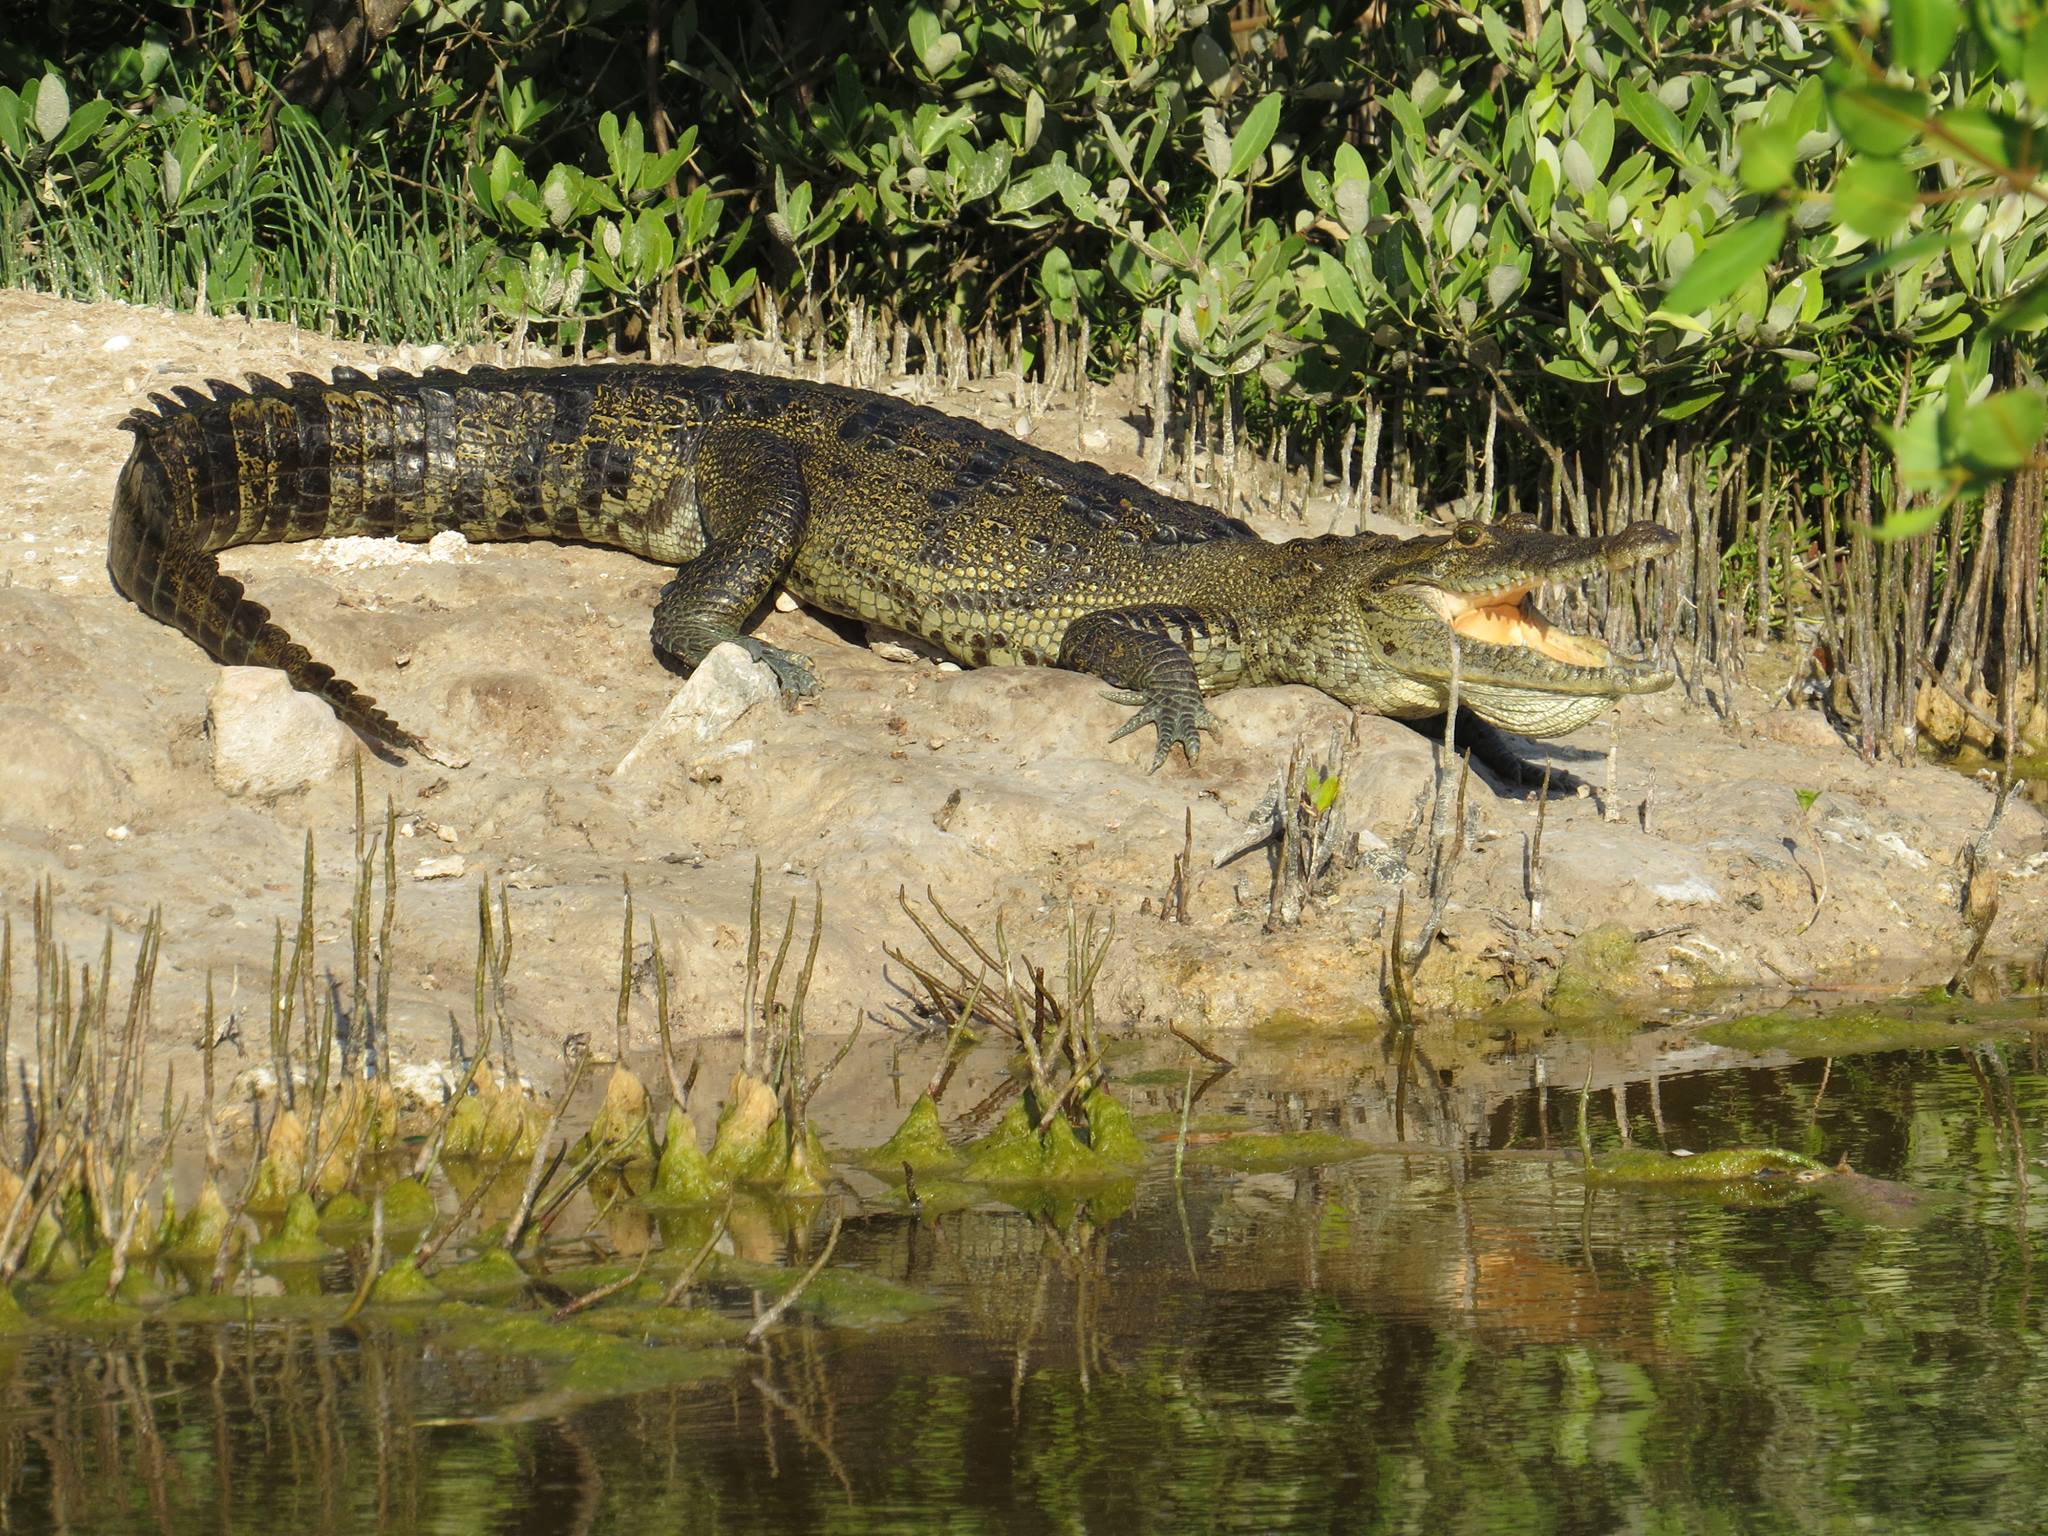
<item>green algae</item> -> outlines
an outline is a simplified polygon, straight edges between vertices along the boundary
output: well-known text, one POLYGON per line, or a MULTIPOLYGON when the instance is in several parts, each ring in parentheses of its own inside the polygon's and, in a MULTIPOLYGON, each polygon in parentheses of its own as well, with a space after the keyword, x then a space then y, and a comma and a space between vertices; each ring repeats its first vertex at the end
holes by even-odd
POLYGON ((714 1172, 706 1155, 697 1146, 695 1126, 687 1112, 672 1104, 665 1124, 662 1146, 653 1185, 643 1199, 649 1205, 664 1207, 683 1207, 707 1204, 721 1197, 729 1185, 714 1172))
POLYGON ((1270 1171, 1342 1163, 1369 1155, 1372 1149, 1350 1138, 1327 1132, 1255 1132, 1239 1130, 1219 1135, 1211 1132, 1197 1140, 1191 1135, 1184 1157, 1186 1166, 1244 1172, 1270 1171))
POLYGON ((1707 1043, 1756 1053, 1781 1052, 1800 1058, 1830 1057, 1899 1050, 1940 1048, 1977 1041, 1995 1032, 1983 1019, 1959 1020, 1946 1014, 1932 1017, 1868 1008, 1851 1008, 1815 1015, 1778 1011, 1716 1023, 1699 1032, 1707 1043))
MULTIPOLYGON (((817 1274, 792 1304, 792 1310, 805 1313, 831 1326, 864 1329, 904 1322, 949 1305, 946 1300, 860 1270, 830 1266, 817 1274)), ((784 1296, 802 1277, 803 1271, 718 1254, 706 1266, 709 1279, 755 1291, 772 1300, 784 1296)))
POLYGON ((420 1272, 413 1257, 408 1255, 380 1273, 371 1287, 368 1300, 371 1304, 379 1306, 410 1306, 443 1300, 443 1293, 435 1284, 420 1272))
POLYGON ((319 1264, 335 1256, 338 1251, 319 1237, 320 1216, 310 1195, 302 1191, 293 1196, 286 1208, 281 1228, 276 1234, 257 1243, 250 1255, 257 1264, 266 1266, 319 1264))
POLYGON ((0 1287, 0 1337, 29 1331, 35 1326, 34 1322, 21 1306, 10 1287, 0 1287))
POLYGON ((281 1214, 304 1185, 308 1133, 295 1110, 283 1109, 273 1119, 265 1144, 265 1148, 246 1207, 250 1212, 260 1214, 281 1214))
POLYGON ((370 1231, 374 1224, 374 1213, 370 1203, 352 1191, 343 1191, 330 1198, 320 1210, 319 1228, 322 1233, 349 1239, 370 1231))
POLYGON ((886 1142, 859 1155, 859 1162, 885 1176, 899 1175, 906 1164, 917 1174, 958 1169, 966 1160, 944 1135, 935 1101, 928 1090, 921 1093, 897 1129, 886 1142))
POLYGON ((167 1258, 211 1263, 230 1224, 230 1214, 214 1181, 209 1179, 201 1188, 192 1206, 178 1222, 174 1235, 160 1247, 167 1258))
POLYGON ((1097 1083, 1083 1098, 1082 1105, 1089 1132, 1089 1146, 1099 1156, 1109 1162, 1124 1167, 1140 1167, 1144 1160, 1144 1151, 1132 1116, 1127 1107, 1106 1088, 1097 1083))
MULTIPOLYGON (((1612 921, 1582 932, 1566 948, 1544 1003, 1550 1014, 1584 1024, 1617 1017, 1617 1003, 1648 990, 1640 965, 1640 948, 1630 927, 1612 921)), ((1633 1028, 1633 1015, 1621 1014, 1619 1020, 1633 1028)))
POLYGON ((688 1347, 730 1344, 743 1340, 751 1325, 747 1319, 726 1316, 705 1308, 661 1305, 659 1295, 651 1299, 598 1306, 578 1315, 578 1323, 593 1331, 646 1342, 688 1347))
POLYGON ((786 1142, 778 1100, 767 1084, 749 1074, 735 1073, 717 1122, 708 1162, 712 1171, 734 1183, 768 1183, 786 1158, 786 1142))
POLYGON ((143 1317, 142 1306, 162 1299, 141 1267, 128 1268, 119 1287, 109 1296, 113 1258, 111 1251, 103 1249, 95 1253, 75 1275, 45 1289, 35 1310, 40 1320, 67 1327, 125 1326, 143 1317))
POLYGON ((1585 1169, 1589 1183, 1707 1185, 1758 1182, 1790 1185, 1810 1183, 1830 1176, 1832 1169, 1804 1155, 1773 1148, 1726 1148, 1685 1156, 1650 1149, 1624 1148, 1599 1155, 1585 1169))
POLYGON ((592 1329, 583 1317, 559 1323, 540 1313, 499 1311, 452 1305, 440 1309, 433 1321, 442 1326, 441 1343, 480 1355, 525 1360, 547 1368, 546 1397, 552 1407, 561 1399, 594 1401, 691 1383, 726 1375, 741 1357, 734 1351, 682 1339, 661 1339, 657 1348, 636 1341, 631 1332, 592 1329))
POLYGON ((345 1295, 319 1291, 258 1296, 230 1291, 216 1295, 203 1287, 169 1301, 150 1313, 154 1321, 200 1324, 233 1324, 251 1321, 274 1323, 336 1321, 344 1314, 351 1299, 345 1295))
POLYGON ((381 1193, 386 1231, 421 1231, 434 1221, 438 1214, 438 1205, 431 1191, 416 1179, 404 1178, 385 1186, 381 1193))
POLYGON ((822 1193, 832 1177, 831 1162, 820 1140, 806 1122, 794 1129, 782 1112, 780 1100, 765 1082, 740 1072, 734 1076, 716 1128, 707 1161, 712 1174, 733 1184, 749 1185, 791 1198, 808 1198, 822 1193))
POLYGON ((501 1299, 524 1294, 530 1278, 518 1261, 500 1247, 492 1246, 468 1259, 441 1267, 432 1276, 432 1283, 447 1296, 458 1299, 501 1299))

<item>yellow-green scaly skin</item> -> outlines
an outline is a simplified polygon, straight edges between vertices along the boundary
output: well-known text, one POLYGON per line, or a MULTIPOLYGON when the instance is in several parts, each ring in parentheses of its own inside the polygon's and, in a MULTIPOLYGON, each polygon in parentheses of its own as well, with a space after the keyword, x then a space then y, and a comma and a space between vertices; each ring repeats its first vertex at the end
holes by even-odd
MULTIPOLYGON (((746 637, 742 628, 778 584, 817 608, 918 634, 966 664, 1062 665, 1102 676, 1142 705, 1127 727, 1157 725, 1160 759, 1177 742, 1193 757, 1208 719, 1201 695, 1245 684, 1305 682, 1361 709, 1406 717, 1442 711, 1449 697, 1449 631, 1425 606, 1428 590, 1473 591, 1630 565, 1665 552, 1671 536, 1647 527, 1592 541, 1465 523, 1453 534, 1398 540, 1369 535, 1267 543, 1237 520, 931 409, 862 391, 699 367, 600 366, 291 378, 179 391, 123 423, 138 439, 119 482, 110 535, 109 571, 124 594, 228 664, 277 666, 376 746, 403 751, 424 745, 296 643, 218 567, 215 552, 234 545, 359 534, 422 541, 450 529, 477 541, 550 538, 617 548, 679 569, 653 615, 654 647, 685 669, 728 640, 769 663, 792 695, 814 689, 806 659, 746 637)), ((1487 718, 1533 735, 1573 729, 1626 693, 1666 686, 1670 678, 1636 662, 1570 669, 1526 650, 1465 643, 1459 650, 1461 697, 1487 718)))

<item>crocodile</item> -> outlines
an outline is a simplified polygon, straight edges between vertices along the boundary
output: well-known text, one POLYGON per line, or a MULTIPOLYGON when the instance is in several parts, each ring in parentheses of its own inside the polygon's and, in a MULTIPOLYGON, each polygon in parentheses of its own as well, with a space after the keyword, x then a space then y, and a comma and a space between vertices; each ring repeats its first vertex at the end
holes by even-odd
POLYGON ((1649 522, 1590 539, 1554 534, 1518 517, 1401 539, 1366 533, 1267 541, 1241 520, 937 410, 872 392, 699 366, 599 365, 303 375, 178 388, 123 420, 136 441, 118 480, 109 539, 109 573, 122 594, 226 664, 277 667, 385 756, 435 752, 290 636, 215 558, 230 546, 358 534, 422 542, 451 529, 474 541, 548 539, 616 548, 676 569, 653 610, 652 647, 665 663, 686 672, 726 642, 766 664, 791 701, 817 690, 809 659, 748 634, 745 627, 779 585, 816 609, 918 635, 964 664, 1052 665, 1096 675, 1137 708, 1111 739, 1155 727, 1155 771, 1177 745, 1192 764, 1213 721, 1203 696, 1242 685, 1305 683, 1356 709, 1401 718, 1438 716, 1458 701, 1484 721, 1533 738, 1567 734, 1625 697, 1668 687, 1668 670, 1549 621, 1534 601, 1542 585, 1631 570, 1674 549, 1673 535, 1649 522))

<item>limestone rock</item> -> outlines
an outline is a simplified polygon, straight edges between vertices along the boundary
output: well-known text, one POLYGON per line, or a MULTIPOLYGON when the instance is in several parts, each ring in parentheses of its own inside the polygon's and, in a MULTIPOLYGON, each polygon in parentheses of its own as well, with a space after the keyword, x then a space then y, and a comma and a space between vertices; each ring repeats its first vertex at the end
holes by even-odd
POLYGON ((614 768, 613 776, 624 776, 644 760, 689 753, 719 739, 755 705, 776 698, 778 690, 772 670, 734 644, 720 644, 699 664, 650 728, 614 768))
POLYGON ((220 789, 231 795, 271 796, 294 790, 327 777, 348 760, 354 741, 324 701, 293 688, 282 673, 268 668, 225 667, 209 701, 209 727, 213 752, 213 778, 220 789))
POLYGON ((41 831, 72 841, 103 837, 122 817, 126 784, 101 749, 78 732, 37 710, 23 707, 0 707, 0 737, 8 746, 0 756, 0 823, 27 832, 41 831))

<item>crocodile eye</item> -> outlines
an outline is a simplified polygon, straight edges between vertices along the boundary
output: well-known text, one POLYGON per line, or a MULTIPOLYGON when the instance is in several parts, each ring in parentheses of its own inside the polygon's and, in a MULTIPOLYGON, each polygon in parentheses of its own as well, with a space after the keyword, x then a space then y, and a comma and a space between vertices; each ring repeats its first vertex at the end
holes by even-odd
POLYGON ((1475 522, 1463 521, 1456 526, 1453 535, 1454 542, 1461 548, 1476 548, 1485 542, 1487 535, 1484 526, 1475 522))

